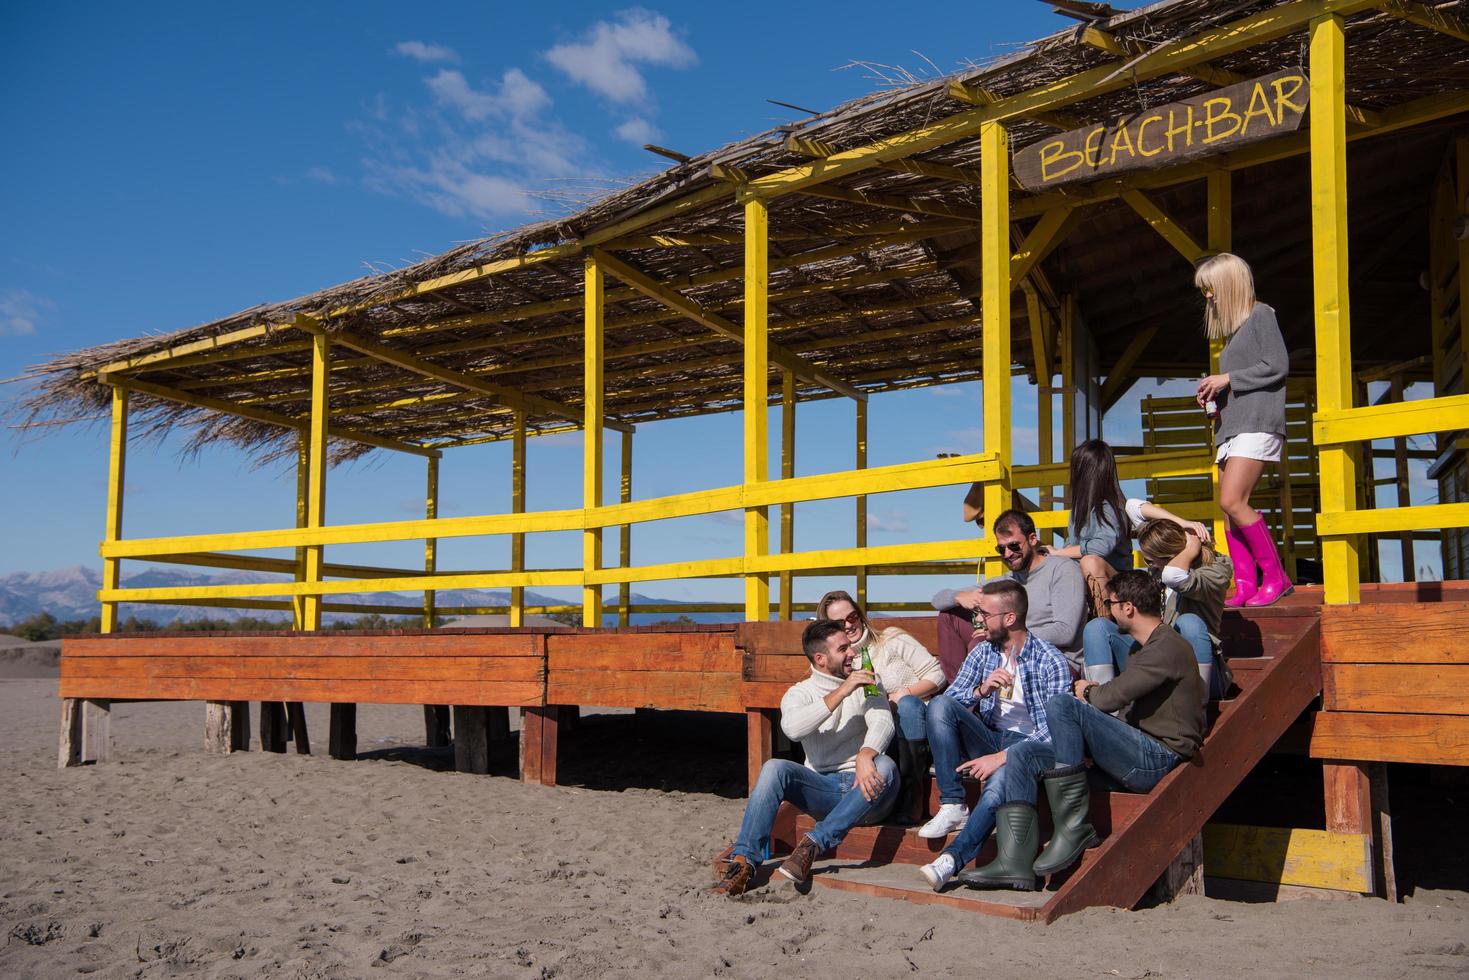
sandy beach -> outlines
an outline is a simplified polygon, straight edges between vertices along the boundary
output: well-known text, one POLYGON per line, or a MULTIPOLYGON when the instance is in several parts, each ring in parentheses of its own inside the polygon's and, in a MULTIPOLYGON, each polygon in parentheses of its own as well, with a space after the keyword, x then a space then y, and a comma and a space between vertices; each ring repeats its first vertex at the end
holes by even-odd
POLYGON ((735 831, 743 806, 743 719, 687 716, 592 716, 563 738, 561 787, 526 786, 511 777, 513 747, 507 747, 493 776, 447 772, 448 753, 423 751, 420 710, 396 706, 360 708, 360 762, 342 763, 325 758, 326 710, 308 706, 315 755, 203 754, 201 704, 121 704, 114 709, 115 762, 67 770, 55 769, 56 681, 49 678, 0 679, 0 917, 7 939, 0 953, 0 976, 19 977, 491 976, 580 978, 647 975, 840 977, 983 972, 987 976, 1209 977, 1222 975, 1376 977, 1469 972, 1469 898, 1460 892, 1418 890, 1401 906, 1370 899, 1249 904, 1196 897, 1140 912, 1092 911, 1043 927, 817 889, 808 894, 772 884, 733 902, 707 895, 710 858, 735 831))

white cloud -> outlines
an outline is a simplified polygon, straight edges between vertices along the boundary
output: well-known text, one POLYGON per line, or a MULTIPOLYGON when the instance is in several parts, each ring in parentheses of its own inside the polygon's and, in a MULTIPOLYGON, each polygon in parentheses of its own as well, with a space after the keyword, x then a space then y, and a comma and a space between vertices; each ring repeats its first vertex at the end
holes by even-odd
POLYGON ((906 533, 911 529, 906 513, 896 512, 884 514, 869 512, 867 519, 868 530, 889 533, 906 533))
POLYGON ((13 289, 0 293, 0 336, 26 336, 36 334, 37 324, 43 313, 54 308, 54 303, 23 289, 13 289))
POLYGON ((613 130, 614 135, 623 140, 640 146, 653 141, 661 136, 661 132, 647 120, 641 117, 634 117, 624 122, 613 130))
POLYGON ((544 88, 530 79, 520 69, 512 68, 505 72, 495 91, 474 89, 459 70, 444 69, 426 80, 426 84, 439 102, 456 108, 467 120, 479 122, 498 117, 521 119, 534 115, 550 106, 552 101, 544 88))
POLYGON ((446 62, 451 63, 458 63, 460 59, 458 53, 452 49, 442 45, 427 43, 419 41, 404 41, 395 45, 394 52, 424 63, 446 62))
POLYGON ((618 12, 613 21, 600 21, 593 26, 582 42, 557 45, 546 52, 546 59, 573 80, 617 103, 638 103, 647 100, 647 84, 638 65, 649 65, 679 69, 698 63, 696 53, 673 32, 670 21, 661 15, 638 7, 618 12))
POLYGON ((338 178, 334 172, 328 168, 323 166, 314 166, 307 169, 303 175, 306 179, 329 185, 334 184, 338 182, 338 178))

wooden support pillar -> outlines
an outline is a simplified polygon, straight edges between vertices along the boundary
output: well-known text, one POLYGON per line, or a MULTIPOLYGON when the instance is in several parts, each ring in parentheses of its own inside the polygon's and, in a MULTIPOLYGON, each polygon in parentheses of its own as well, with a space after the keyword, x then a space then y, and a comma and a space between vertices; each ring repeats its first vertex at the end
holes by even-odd
MULTIPOLYGON (((1231 172, 1220 171, 1207 176, 1207 249, 1215 254, 1232 251, 1232 191, 1231 172)), ((1221 554, 1228 554, 1228 542, 1225 532, 1227 523, 1220 508, 1219 467, 1212 467, 1210 475, 1212 499, 1216 516, 1213 522, 1214 547, 1221 554)), ((1207 339, 1208 371, 1210 375, 1219 373, 1220 359, 1224 344, 1223 339, 1207 339)), ((1288 456, 1281 461, 1282 473, 1288 473, 1289 462, 1288 456)))
POLYGON ((237 702, 219 701, 210 701, 205 704, 205 718, 204 745, 206 752, 213 754, 229 754, 236 751, 234 713, 237 702))
POLYGON ((1397 902, 1398 894, 1393 859, 1387 768, 1383 763, 1328 761, 1323 764, 1324 801, 1326 830, 1330 832, 1365 835, 1371 842, 1370 867, 1366 876, 1373 886, 1373 893, 1397 902))
POLYGON ((1167 902, 1186 895, 1204 895, 1204 841, 1202 831, 1191 839, 1155 883, 1151 891, 1155 900, 1167 902))
POLYGON ((561 705, 541 705, 522 708, 520 746, 521 777, 523 782, 552 786, 556 784, 558 730, 561 713, 561 705))
POLYGON ((353 703, 332 703, 330 707, 329 734, 329 754, 332 759, 350 761, 355 760, 357 755, 357 705, 353 703))
POLYGON ((287 728, 294 743, 297 754, 304 755, 311 755, 311 749, 303 702, 287 702, 285 706, 287 719, 287 728))
MULTIPOLYGON (((768 338, 768 279, 769 275, 768 204, 756 197, 745 202, 744 255, 743 433, 743 482, 746 487, 768 481, 768 397, 769 375, 768 338)), ((750 507, 745 510, 744 557, 746 561, 765 557, 769 551, 768 508, 750 507)), ((769 620, 769 575, 764 573, 745 572, 745 620, 760 621, 769 620)))
MULTIPOLYGON (((1408 442, 1406 436, 1393 439, 1394 465, 1394 478, 1396 493, 1396 507, 1407 507, 1411 505, 1410 482, 1410 472, 1408 462, 1408 442)), ((1403 581, 1408 582, 1416 581, 1416 564, 1413 531, 1404 531, 1399 534, 1403 581)), ((1401 402, 1404 397, 1404 379, 1402 373, 1395 373, 1390 377, 1389 401, 1393 403, 1401 402)), ((1369 465, 1367 470, 1372 471, 1373 467, 1369 465)))
MULTIPOLYGON (((1009 212, 1009 158, 1007 126, 999 122, 985 122, 980 130, 982 315, 983 452, 997 456, 1001 473, 999 480, 985 485, 983 495, 987 539, 996 516, 1011 506, 1011 289, 1011 246, 1009 212)), ((987 576, 998 576, 1006 569, 989 547, 982 567, 987 576)))
POLYGON ((284 703, 269 701, 260 703, 260 719, 259 734, 262 752, 285 753, 287 745, 287 718, 284 703))
POLYGON ((485 709, 487 738, 490 743, 503 742, 509 739, 510 731, 509 708, 504 706, 487 706, 485 709))
POLYGON ((452 741, 450 718, 450 708, 446 705, 424 705, 425 732, 425 743, 428 748, 441 748, 450 745, 452 741))
MULTIPOLYGON (((868 457, 868 401, 855 401, 855 470, 867 469, 868 457)), ((866 548, 868 543, 868 502, 866 494, 856 496, 855 517, 855 548, 866 548)), ((865 563, 856 567, 855 597, 858 605, 865 610, 868 600, 868 572, 865 563)))
MULTIPOLYGON (((312 355, 311 419, 309 430, 306 505, 306 526, 319 529, 324 523, 327 440, 330 339, 323 333, 312 334, 312 355)), ((305 547, 304 577, 307 582, 321 582, 325 549, 320 544, 305 547)), ((304 597, 302 630, 320 630, 322 622, 322 596, 318 594, 304 597)))
POLYGON ((454 705, 453 710, 455 770, 459 772, 482 774, 489 773, 488 733, 486 708, 479 706, 454 705))
MULTIPOLYGON (((1462 312, 1465 304, 1465 298, 1469 296, 1469 238, 1455 236, 1455 244, 1457 251, 1457 275, 1460 317, 1462 369, 1462 390, 1469 393, 1469 343, 1464 336, 1465 317, 1462 312)), ((1459 135, 1455 140, 1454 170, 1455 206, 1453 214, 1458 217, 1469 217, 1469 137, 1459 135)))
MULTIPOLYGON (((622 432, 621 437, 621 465, 619 501, 628 504, 632 498, 633 438, 632 432, 622 432)), ((630 626, 630 602, 631 592, 630 583, 624 582, 618 584, 618 626, 630 626)), ((621 568, 628 568, 631 564, 631 542, 632 524, 619 525, 619 564, 621 568)))
MULTIPOLYGON (((796 378, 791 370, 782 370, 781 480, 793 479, 795 472, 796 432, 796 378)), ((793 617, 793 595, 794 575, 789 570, 779 573, 779 600, 778 619, 789 622, 793 617)), ((794 503, 785 503, 780 506, 780 548, 782 555, 793 552, 794 503)))
POLYGON ((103 763, 110 760, 111 747, 110 728, 110 701, 102 699, 83 699, 81 706, 81 762, 103 763))
MULTIPOLYGON (((115 386, 111 390, 112 415, 110 432, 106 516, 104 540, 109 543, 120 540, 122 532, 128 418, 128 389, 115 386)), ((104 591, 116 589, 120 587, 120 559, 104 558, 101 587, 104 591)), ((101 633, 110 633, 116 630, 118 618, 118 602, 106 601, 101 604, 101 633)))
MULTIPOLYGON (((1310 27, 1310 146, 1317 410, 1325 414, 1353 407, 1348 275, 1344 28, 1342 18, 1330 14, 1313 20, 1310 27)), ((1326 603, 1354 603, 1360 600, 1359 537, 1324 538, 1321 543, 1326 603)), ((1357 484, 1356 459, 1348 446, 1321 447, 1319 457, 1321 510, 1323 514, 1354 510, 1357 484)))
POLYGON ((230 706, 230 716, 229 723, 231 751, 236 752, 250 751, 251 744, 250 701, 245 701, 224 702, 230 706))
MULTIPOLYGON (((526 413, 518 409, 514 414, 514 426, 512 442, 512 513, 524 513, 526 504, 526 413)), ((512 628, 524 626, 524 586, 511 587, 510 594, 509 624, 512 628)), ((518 572, 525 571, 525 534, 517 532, 511 535, 511 570, 518 572)))
MULTIPOLYGON (((1062 298, 1060 338, 1061 349, 1060 368, 1062 407, 1061 448, 1061 461, 1069 464, 1073 448, 1076 444, 1076 409, 1077 387, 1075 376, 1075 338, 1076 308, 1074 296, 1067 294, 1062 298)), ((1070 508, 1071 490, 1069 481, 1062 491, 1060 502, 1064 508, 1070 508)), ((1065 538, 1064 529, 1058 528, 1053 533, 1053 544, 1059 546, 1064 544, 1065 538)))
MULTIPOLYGON (((602 506, 604 423, 603 344, 605 320, 605 275, 596 258, 589 254, 584 261, 584 410, 583 506, 588 512, 602 506)), ((602 529, 598 527, 583 530, 583 570, 586 575, 602 567, 602 529)), ((582 621, 584 626, 599 627, 602 619, 602 586, 588 583, 583 586, 582 621)))
POLYGON ((746 708, 747 728, 748 790, 753 791, 764 763, 773 757, 776 726, 777 711, 763 708, 746 708))
MULTIPOLYGON (((310 456, 310 433, 305 430, 297 430, 296 490, 295 525, 299 529, 307 526, 309 517, 308 511, 310 456)), ((306 596, 292 596, 293 629, 306 630, 306 596)), ((306 581, 306 548, 297 546, 295 550, 295 581, 300 582, 306 581)))
MULTIPOLYGON (((439 458, 431 457, 427 459, 425 514, 427 520, 436 520, 437 516, 439 495, 439 458)), ((423 596, 423 627, 429 629, 434 627, 436 596, 435 590, 425 590, 423 596)), ((425 538, 424 567, 426 575, 432 575, 436 572, 437 538, 425 538)))

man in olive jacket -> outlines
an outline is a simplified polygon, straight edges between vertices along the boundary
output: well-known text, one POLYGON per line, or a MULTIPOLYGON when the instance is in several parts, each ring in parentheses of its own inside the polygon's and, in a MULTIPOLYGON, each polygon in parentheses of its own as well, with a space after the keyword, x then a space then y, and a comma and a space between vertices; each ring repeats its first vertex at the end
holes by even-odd
POLYGON ((1032 865, 1035 874, 1043 876, 1067 869, 1100 839, 1088 821, 1089 790, 1084 760, 1089 756, 1099 768, 1132 792, 1148 792, 1179 763, 1193 757, 1203 742, 1206 722, 1202 685, 1190 644, 1162 622, 1162 587, 1144 571, 1132 569, 1114 576, 1108 584, 1107 608, 1121 631, 1134 640, 1124 671, 1108 683, 1076 680, 1072 693, 1053 696, 1045 708, 1051 732, 1051 743, 1022 743, 1009 750, 1008 805, 1032 809, 1011 814, 1011 864, 1038 840, 1034 825, 1035 779, 1022 776, 1027 772, 1044 783, 1055 828, 1052 839, 1032 865))

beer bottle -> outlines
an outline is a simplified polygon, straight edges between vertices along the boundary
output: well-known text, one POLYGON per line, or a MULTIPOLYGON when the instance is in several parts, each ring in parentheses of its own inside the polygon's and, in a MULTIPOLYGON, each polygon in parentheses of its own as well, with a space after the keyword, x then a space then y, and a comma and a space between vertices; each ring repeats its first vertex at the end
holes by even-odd
MULTIPOLYGON (((861 669, 871 671, 873 668, 871 657, 871 644, 863 645, 861 653, 861 669)), ((875 697, 879 695, 879 687, 875 684, 867 684, 863 686, 863 692, 865 697, 875 697)))

